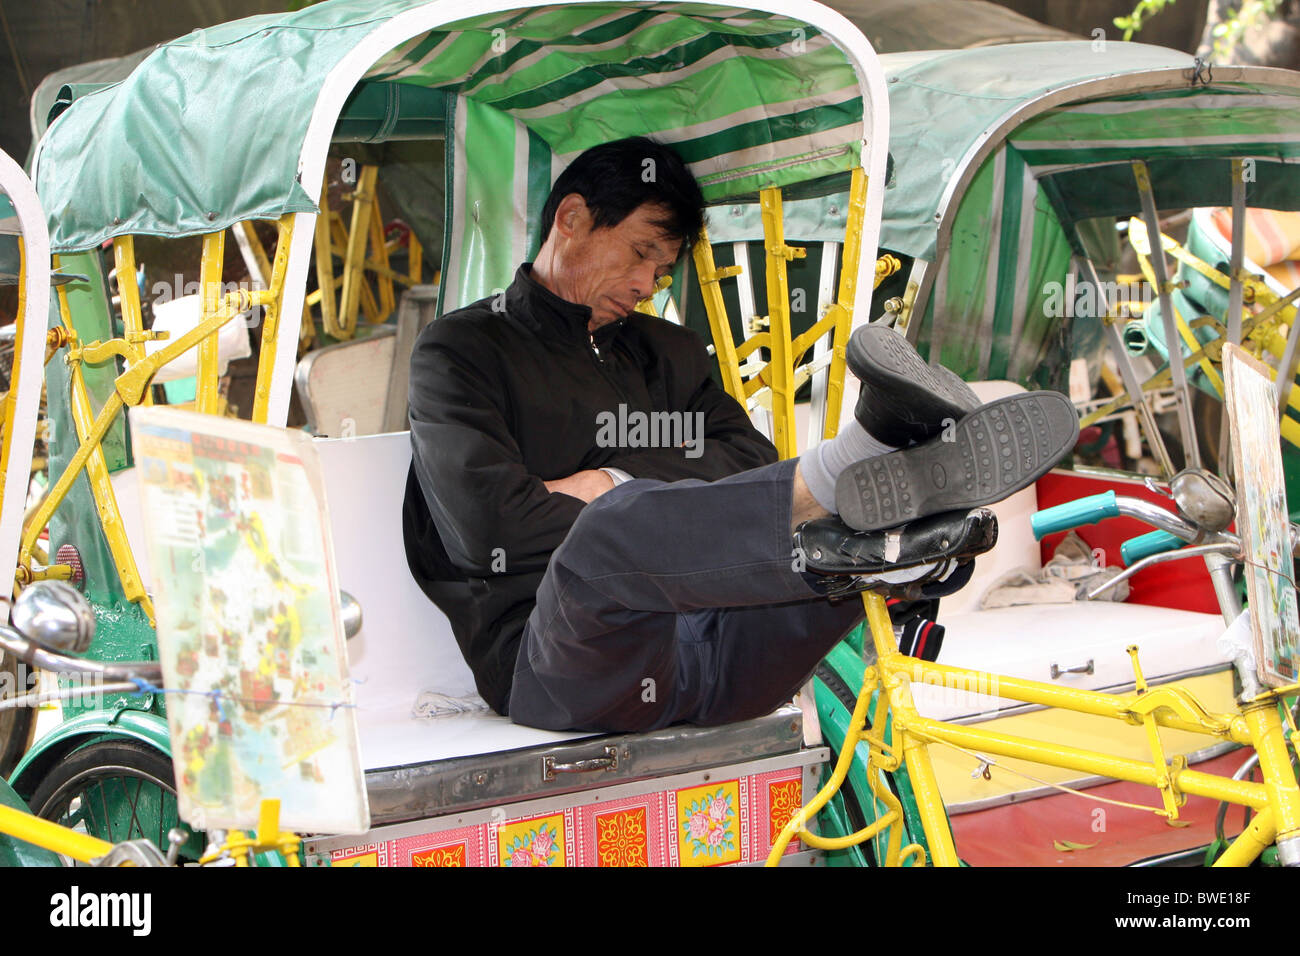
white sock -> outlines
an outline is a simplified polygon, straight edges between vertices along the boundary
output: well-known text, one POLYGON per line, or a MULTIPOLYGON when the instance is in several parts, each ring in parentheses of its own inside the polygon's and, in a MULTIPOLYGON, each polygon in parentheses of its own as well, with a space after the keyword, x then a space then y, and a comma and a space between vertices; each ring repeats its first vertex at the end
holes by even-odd
POLYGON ((888 446, 872 437, 855 419, 851 418, 842 427, 835 438, 823 441, 800 457, 799 466, 805 482, 813 496, 821 506, 831 513, 836 513, 835 492, 836 482, 841 472, 850 465, 867 458, 877 457, 896 450, 895 446, 888 446))

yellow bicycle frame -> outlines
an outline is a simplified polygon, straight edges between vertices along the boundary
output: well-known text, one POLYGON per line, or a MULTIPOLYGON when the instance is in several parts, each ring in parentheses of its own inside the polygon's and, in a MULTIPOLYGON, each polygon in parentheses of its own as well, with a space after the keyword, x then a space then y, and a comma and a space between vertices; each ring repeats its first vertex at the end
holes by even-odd
POLYGON ((1119 695, 1063 687, 925 661, 900 654, 883 598, 873 594, 864 598, 877 663, 867 668, 851 724, 830 782, 785 826, 767 861, 774 866, 795 834, 810 846, 830 849, 859 844, 890 828, 890 849, 885 863, 897 865, 909 855, 920 856, 920 846, 892 851, 901 840, 902 814, 892 809, 866 828, 839 840, 827 840, 805 831, 805 822, 828 802, 845 778, 859 740, 871 751, 866 775, 874 787, 881 774, 906 766, 934 864, 956 867, 959 861, 928 749, 933 743, 1152 786, 1161 794, 1163 805, 1149 810, 1174 821, 1187 794, 1248 806, 1258 811, 1250 826, 1224 851, 1215 866, 1246 866, 1274 841, 1300 838, 1300 792, 1291 763, 1278 705, 1287 688, 1279 688, 1245 703, 1238 714, 1209 713, 1190 692, 1174 684, 1149 689, 1139 673, 1135 692, 1119 695), (1146 726, 1153 751, 1149 762, 922 717, 913 704, 910 687, 915 681, 959 688, 993 687, 998 697, 1146 726), (1255 748, 1264 782, 1235 780, 1190 769, 1182 757, 1167 763, 1159 745, 1159 727, 1179 729, 1255 748), (878 700, 869 728, 865 721, 871 698, 878 700), (889 741, 882 738, 887 716, 891 732, 889 741))

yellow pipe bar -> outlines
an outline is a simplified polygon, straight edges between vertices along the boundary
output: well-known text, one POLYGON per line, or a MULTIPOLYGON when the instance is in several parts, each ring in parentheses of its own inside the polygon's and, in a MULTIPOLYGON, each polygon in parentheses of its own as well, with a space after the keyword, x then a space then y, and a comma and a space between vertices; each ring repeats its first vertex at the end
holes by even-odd
POLYGON ((794 394, 788 283, 786 264, 792 258, 801 257, 804 250, 787 246, 784 239, 783 208, 780 188, 771 187, 760 190, 760 203, 765 245, 765 276, 770 335, 769 384, 772 390, 773 442, 781 459, 794 458, 798 453, 794 413, 794 394))
POLYGON ((1278 840, 1285 840, 1300 837, 1300 789, 1297 785, 1284 735, 1276 701, 1270 696, 1263 700, 1243 706, 1243 714, 1253 735, 1265 786, 1269 793, 1269 805, 1274 808, 1274 819, 1278 840))
POLYGON ((817 849, 834 850, 843 849, 861 844, 875 837, 880 831, 901 821, 901 815, 891 810, 864 828, 842 837, 824 837, 805 831, 801 836, 801 840, 808 845, 817 849))
MULTIPOLYGON (((1179 310, 1174 306, 1174 319, 1181 337, 1192 353, 1203 351, 1202 344, 1196 338, 1179 310)), ((1222 380, 1209 357, 1205 356, 1199 360, 1199 366, 1221 400, 1224 388, 1222 380)), ((1137 257, 1140 269, 1147 282, 1154 290, 1157 286, 1154 270, 1148 257, 1139 253, 1137 257)), ((1141 227, 1141 220, 1130 220, 1130 230, 1141 227)))
POLYGON ((245 220, 236 224, 232 229, 240 229, 252 251, 260 272, 266 282, 271 283, 272 266, 256 230, 254 223, 250 220, 245 220))
POLYGON ((411 285, 420 284, 422 279, 423 253, 423 247, 414 230, 409 233, 408 242, 408 274, 411 285))
MULTIPOLYGON (((349 235, 343 224, 341 215, 333 213, 331 217, 331 229, 333 237, 332 254, 346 261, 349 235)), ((363 280, 360 284, 360 309, 370 323, 379 321, 378 306, 368 283, 363 280)), ((340 319, 341 333, 349 339, 355 333, 355 314, 351 326, 344 327, 340 319)), ((341 280, 335 277, 335 286, 341 280)))
POLYGON ((11 807, 0 805, 0 831, 58 854, 62 854, 83 863, 90 863, 104 856, 113 849, 114 844, 71 829, 11 807))
POLYGON ((820 319, 792 341, 791 352, 794 364, 798 365, 809 348, 820 338, 835 327, 840 308, 836 305, 831 305, 820 319))
POLYGON ((368 317, 371 322, 382 322, 395 310, 395 299, 392 272, 388 267, 389 261, 381 214, 377 198, 371 204, 370 227, 370 242, 375 254, 375 260, 365 260, 362 264, 362 269, 371 267, 372 262, 378 263, 373 267, 378 276, 379 304, 377 317, 368 317))
POLYGON ((46 497, 24 529, 19 563, 24 566, 30 566, 32 552, 40 533, 47 525, 53 512, 61 502, 93 451, 97 450, 113 421, 124 406, 121 396, 114 392, 108 398, 95 419, 88 435, 82 438, 79 446, 64 471, 48 492, 46 497))
POLYGON ((378 167, 371 165, 362 165, 353 195, 352 215, 344 258, 340 315, 340 324, 350 335, 355 328, 362 287, 365 283, 364 266, 367 239, 369 231, 372 205, 374 201, 378 167))
MULTIPOLYGON (((937 866, 960 866, 960 861, 955 848, 945 808, 926 742, 910 732, 912 723, 917 716, 906 676, 899 671, 884 669, 882 682, 888 696, 893 718, 892 727, 896 738, 901 736, 901 748, 933 862, 937 866)), ((884 599, 871 593, 864 600, 867 618, 878 653, 883 650, 887 657, 897 656, 897 648, 892 625, 884 599)))
POLYGON ((721 279, 740 274, 741 269, 737 267, 717 269, 707 232, 702 230, 699 240, 694 245, 693 256, 702 297, 708 318, 713 342, 724 387, 728 394, 743 405, 745 401, 744 385, 739 370, 739 360, 720 286, 721 279))
MULTIPOLYGON (((225 235, 224 231, 204 235, 203 240, 200 282, 202 308, 201 313, 201 324, 219 312, 223 303, 221 282, 224 256, 224 241, 225 235)), ((206 338, 199 344, 197 359, 197 409, 200 413, 216 414, 218 410, 218 373, 219 369, 218 334, 206 338)))
MULTIPOLYGON (((881 659, 882 666, 892 670, 907 669, 909 678, 915 683, 933 683, 943 687, 1098 716, 1124 720, 1136 724, 1137 720, 1129 721, 1130 707, 1137 699, 1136 695, 1114 695, 1070 687, 1059 687, 1021 678, 999 675, 909 658, 896 653, 881 659)), ((1156 722, 1164 727, 1223 738, 1241 744, 1250 744, 1253 738, 1242 715, 1211 714, 1209 716, 1226 724, 1226 730, 1219 732, 1163 711, 1156 711, 1156 722)))
MULTIPOLYGON (((906 729, 921 736, 961 747, 1130 782, 1156 787, 1158 774, 1152 763, 1023 738, 919 717, 908 721, 906 729)), ((1269 795, 1265 785, 1229 779, 1188 769, 1168 772, 1177 791, 1250 806, 1257 809, 1268 806, 1269 795)))
POLYGON ((277 223, 278 234, 274 266, 269 270, 270 298, 265 307, 253 408, 252 421, 265 424, 267 420, 272 376, 277 348, 285 279, 294 224, 294 214, 284 214, 277 223))
POLYGON ((90 365, 99 365, 116 356, 120 356, 128 362, 138 361, 137 350, 124 339, 116 338, 101 343, 97 341, 87 344, 80 349, 80 361, 90 365))
POLYGON ((71 565, 57 564, 29 572, 28 580, 32 582, 43 580, 71 580, 73 571, 71 565))
POLYGON ((331 237, 332 214, 328 202, 328 181, 323 186, 319 205, 320 211, 315 222, 314 252, 323 330, 335 338, 348 338, 339 327, 333 268, 331 237))
POLYGON ((1255 861, 1266 848, 1275 842, 1277 832, 1271 808, 1264 808, 1254 816, 1249 824, 1212 865, 1217 868, 1246 867, 1255 861))
POLYGON ((833 338, 831 363, 828 369, 825 422, 822 438, 832 438, 837 433, 843 399, 843 387, 846 365, 846 349, 851 331, 861 257, 863 225, 865 218, 868 178, 864 169, 859 166, 852 170, 849 199, 849 206, 840 272, 840 280, 837 301, 831 310, 835 315, 835 330, 833 338))
MULTIPOLYGON (((121 353, 128 363, 139 359, 145 354, 144 342, 145 334, 139 290, 136 280, 137 267, 134 250, 133 236, 126 235, 113 238, 114 254, 121 316, 123 320, 125 352, 121 353)), ((146 395, 145 404, 152 404, 152 396, 146 395)), ((86 359, 94 364, 97 360, 86 359)))
MULTIPOLYGON (((152 625, 155 621, 154 609, 142 583, 126 534, 110 479, 101 443, 117 411, 123 405, 115 392, 101 411, 99 419, 93 417, 80 362, 72 362, 70 368, 70 410, 80 445, 72 460, 24 529, 19 560, 20 567, 30 568, 32 553, 39 535, 63 500, 78 472, 84 466, 105 536, 127 599, 139 603, 152 625), (112 414, 105 414, 111 406, 115 407, 112 414)), ((73 329, 65 287, 60 286, 57 291, 61 320, 66 329, 73 329)))
POLYGON ((252 306, 271 304, 270 290, 257 290, 252 292, 238 290, 225 295, 218 311, 201 319, 200 323, 175 340, 169 340, 165 346, 129 368, 115 380, 115 391, 125 405, 137 405, 148 386, 159 369, 187 350, 206 341, 209 336, 217 333, 221 326, 252 306))
POLYGON ((756 332, 735 348, 735 354, 738 360, 742 361, 759 349, 770 347, 770 332, 756 332))
POLYGON ((853 759, 857 741, 865 724, 866 714, 870 696, 869 692, 859 693, 842 748, 831 778, 818 792, 811 801, 793 815, 775 840, 766 861, 765 866, 776 866, 793 836, 804 828, 807 820, 815 816, 838 790, 846 778, 853 759))
MULTIPOLYGON (((122 585, 124 595, 128 600, 138 603, 146 614, 152 627, 155 623, 154 609, 141 579, 128 539, 109 474, 101 443, 102 435, 93 441, 90 454, 85 461, 86 474, 99 516, 102 529, 122 585)), ((72 382, 70 410, 79 440, 84 445, 93 431, 95 424, 80 365, 75 363, 71 367, 72 382)))

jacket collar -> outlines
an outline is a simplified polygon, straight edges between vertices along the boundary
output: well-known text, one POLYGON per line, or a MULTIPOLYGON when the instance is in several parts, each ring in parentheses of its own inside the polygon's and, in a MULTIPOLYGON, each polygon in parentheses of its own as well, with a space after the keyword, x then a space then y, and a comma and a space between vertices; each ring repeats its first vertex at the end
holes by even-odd
POLYGON ((593 343, 601 348, 608 344, 623 326, 625 320, 621 318, 598 329, 594 334, 588 333, 587 327, 591 319, 591 309, 587 306, 574 303, 555 295, 532 276, 532 263, 524 263, 517 270, 514 281, 505 293, 505 304, 509 314, 540 333, 553 336, 567 342, 579 342, 586 345, 593 343))

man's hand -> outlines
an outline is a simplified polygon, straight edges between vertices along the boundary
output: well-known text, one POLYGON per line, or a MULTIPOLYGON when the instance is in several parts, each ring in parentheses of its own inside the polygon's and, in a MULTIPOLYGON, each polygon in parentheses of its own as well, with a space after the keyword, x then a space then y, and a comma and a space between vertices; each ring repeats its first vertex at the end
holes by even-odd
POLYGON ((543 482, 550 493, 563 493, 589 503, 597 497, 614 487, 613 478, 607 473, 598 469, 581 471, 564 478, 543 482))

